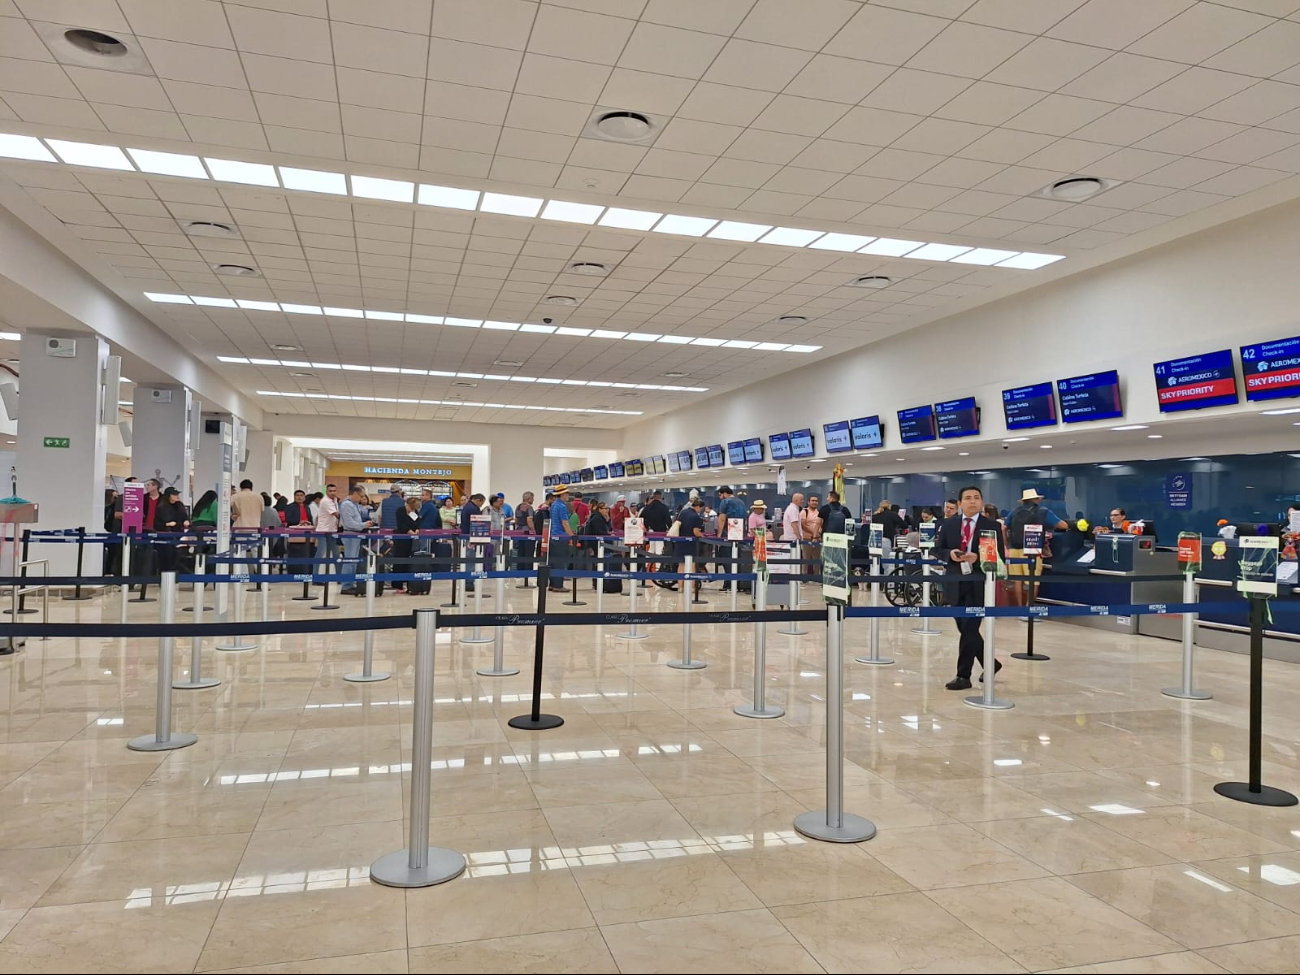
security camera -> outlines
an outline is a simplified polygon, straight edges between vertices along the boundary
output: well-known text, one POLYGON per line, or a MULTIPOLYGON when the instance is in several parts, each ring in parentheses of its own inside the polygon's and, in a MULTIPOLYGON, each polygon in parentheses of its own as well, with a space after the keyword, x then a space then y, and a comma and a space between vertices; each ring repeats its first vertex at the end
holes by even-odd
POLYGON ((1009 445, 1004 443, 1003 445, 1002 443, 1002 448, 1003 450, 1007 450, 1009 449, 1009 445))
POLYGON ((553 323, 553 319, 548 317, 543 317, 543 323, 548 325, 553 323))

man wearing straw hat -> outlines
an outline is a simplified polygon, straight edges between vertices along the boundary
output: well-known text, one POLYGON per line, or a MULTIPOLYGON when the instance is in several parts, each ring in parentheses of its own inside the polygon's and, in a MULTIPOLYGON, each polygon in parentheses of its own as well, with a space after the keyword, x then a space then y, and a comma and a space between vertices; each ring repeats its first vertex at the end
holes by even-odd
MULTIPOLYGON (((562 569, 571 567, 571 551, 572 541, 569 523, 570 507, 567 498, 569 489, 567 485, 561 484, 554 489, 554 499, 551 506, 549 520, 550 530, 549 555, 548 562, 552 569, 562 569)), ((564 592, 564 580, 552 577, 548 589, 553 592, 564 592)))
MULTIPOLYGON (((1068 524, 1048 508, 1041 506, 1043 495, 1031 487, 1023 490, 1020 505, 1007 516, 1007 557, 1011 560, 1026 558, 1024 547, 1025 525, 1043 525, 1045 530, 1067 530, 1068 524)), ((1017 581, 1009 587, 1010 604, 1014 606, 1027 606, 1033 597, 1024 581, 1017 581)), ((1008 577, 1028 577, 1030 573, 1028 563, 1011 561, 1007 565, 1008 577)), ((1042 572, 1042 558, 1036 556, 1033 575, 1040 577, 1042 572)))

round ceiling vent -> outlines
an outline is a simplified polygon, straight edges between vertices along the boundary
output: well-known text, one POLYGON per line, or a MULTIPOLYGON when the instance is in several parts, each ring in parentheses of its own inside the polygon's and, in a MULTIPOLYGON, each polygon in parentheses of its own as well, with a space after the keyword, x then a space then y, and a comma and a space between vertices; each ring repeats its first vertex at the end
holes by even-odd
POLYGON ((797 325, 806 323, 808 321, 807 317, 798 315, 785 315, 787 316, 782 316, 777 319, 778 322, 790 325, 797 325))
POLYGON ((214 267, 215 273, 227 276, 254 277, 261 277, 260 271, 253 267, 236 264, 219 264, 214 267))
POLYGON ((183 225, 183 229, 187 235, 226 238, 236 238, 238 234, 234 227, 222 223, 210 221, 189 221, 183 225))
POLYGON ((873 275, 859 277, 853 281, 853 286, 865 288, 879 289, 888 287, 893 281, 888 276, 873 275))
POLYGON ((663 374, 664 377, 669 378, 684 378, 690 375, 688 372, 678 371, 671 371, 663 374))
POLYGON ((295 371, 290 373, 290 376, 297 378, 316 378, 315 374, 310 372, 305 372, 295 371))
POLYGON ((608 272, 608 268, 603 264, 595 262, 590 262, 581 261, 571 263, 568 267, 569 272, 591 276, 603 276, 608 272))
POLYGON ((523 361, 513 360, 495 360, 493 364, 506 367, 518 367, 523 365, 523 361))
POLYGON ((571 306, 575 306, 580 303, 577 298, 566 295, 551 295, 544 298, 544 303, 556 305, 571 306))
POLYGON ((612 111, 600 115, 596 121, 595 128, 604 137, 615 141, 626 142, 634 142, 644 138, 651 130, 650 120, 640 113, 627 111, 612 111))
POLYGON ((1099 178, 1089 177, 1071 177, 1054 183, 1044 191, 1047 196, 1061 200, 1073 202, 1083 200, 1096 194, 1106 187, 1105 182, 1099 178))
POLYGON ((274 350, 284 352, 292 352, 301 351, 300 347, 286 344, 276 344, 271 347, 274 350))
POLYGON ((115 37, 105 33, 88 29, 69 29, 64 32, 64 39, 71 45, 80 51, 100 57, 116 58, 125 56, 128 52, 127 46, 115 37))

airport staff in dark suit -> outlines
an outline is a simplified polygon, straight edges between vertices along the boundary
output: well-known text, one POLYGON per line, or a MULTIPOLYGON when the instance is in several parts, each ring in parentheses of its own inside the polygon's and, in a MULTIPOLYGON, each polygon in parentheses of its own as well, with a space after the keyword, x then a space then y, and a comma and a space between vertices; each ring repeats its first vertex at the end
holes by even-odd
MULTIPOLYGON (((984 604, 985 577, 979 558, 979 541, 984 530, 994 532, 1000 558, 1006 558, 1000 523, 983 515, 983 497, 979 487, 971 486, 962 489, 959 495, 959 510, 957 514, 945 519, 938 528, 933 556, 947 564, 946 574, 953 575, 965 572, 962 565, 969 565, 969 571, 960 580, 943 582, 946 599, 950 605, 975 606, 984 604)), ((949 690, 963 690, 971 687, 972 668, 976 660, 983 661, 984 641, 981 631, 982 617, 959 618, 955 619, 960 635, 957 677, 945 685, 949 690)), ((995 673, 1003 667, 1000 661, 995 661, 995 673)))

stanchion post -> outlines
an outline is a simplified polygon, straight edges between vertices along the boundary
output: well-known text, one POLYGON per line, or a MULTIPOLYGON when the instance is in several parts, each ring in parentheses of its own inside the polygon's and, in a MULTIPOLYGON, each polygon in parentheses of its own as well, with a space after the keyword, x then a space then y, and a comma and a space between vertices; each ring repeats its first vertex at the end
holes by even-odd
MULTIPOLYGON (((708 665, 703 661, 697 661, 692 658, 692 627, 690 623, 684 623, 682 629, 682 659, 678 661, 668 661, 667 666, 673 669, 686 670, 694 670, 703 669, 708 665)), ((690 591, 691 583, 689 577, 694 573, 694 556, 687 555, 684 559, 685 575, 684 586, 682 592, 682 612, 689 614, 693 600, 690 591)))
POLYGON ((1035 624, 1035 615, 1031 610, 1035 592, 1035 582, 1039 577, 1036 571, 1038 560, 1036 556, 1031 556, 1027 566, 1028 572, 1028 580, 1026 592, 1027 627, 1025 652, 1010 653, 1010 658, 1042 662, 1052 659, 1048 655, 1036 653, 1034 646, 1035 624))
MULTIPOLYGON (((323 567, 322 574, 323 579, 321 599, 318 604, 309 608, 314 611, 329 610, 337 610, 339 606, 329 602, 330 579, 331 575, 335 574, 340 566, 339 559, 336 557, 323 567)), ((353 571, 355 574, 355 563, 353 563, 353 571)))
POLYGON ((1262 704, 1263 682, 1263 643, 1268 601, 1260 596, 1250 596, 1250 645, 1249 664, 1250 668, 1249 735, 1249 765, 1247 782, 1222 782, 1215 785, 1213 790, 1218 794, 1236 801, 1257 805, 1280 807, 1297 805, 1298 799, 1293 793, 1262 784, 1262 704))
POLYGON ((605 585, 605 578, 607 574, 606 568, 604 540, 600 539, 597 543, 597 570, 598 574, 596 578, 596 610, 598 614, 603 613, 603 597, 605 585))
MULTIPOLYGON (((562 605, 571 606, 586 606, 585 601, 578 600, 578 579, 576 575, 571 578, 571 596, 569 600, 565 601, 562 605)), ((555 545, 555 539, 552 537, 552 544, 555 545)), ((580 549, 575 549, 575 552, 580 551, 580 549)))
MULTIPOLYGON (((192 637, 191 646, 189 676, 187 680, 175 680, 172 686, 177 689, 201 689, 220 685, 221 681, 213 677, 206 678, 202 676, 202 650, 203 638, 197 634, 192 637)), ((205 608, 205 585, 201 581, 194 584, 192 609, 194 622, 200 622, 205 608)), ((200 578, 205 574, 206 560, 204 553, 197 553, 195 566, 196 574, 200 578)))
POLYGON ((119 536, 122 551, 120 561, 123 582, 120 588, 121 599, 120 614, 120 622, 124 625, 127 621, 127 606, 129 599, 131 562, 130 553, 129 533, 123 532, 119 536))
MULTIPOLYGON (((483 634, 481 626, 476 623, 468 636, 462 636, 459 642, 466 644, 482 644, 494 642, 493 636, 483 634)), ((477 578, 474 590, 474 616, 482 615, 482 594, 485 578, 477 578)), ((468 574, 472 576, 476 574, 472 566, 472 558, 482 558, 481 549, 476 556, 466 556, 465 564, 468 574)), ((467 552, 475 550, 473 546, 467 546, 467 552)))
POLYGON ((843 706, 843 652, 842 648, 843 606, 828 606, 827 638, 826 755, 826 809, 803 813, 794 819, 794 828, 804 836, 829 842, 846 843, 863 842, 876 834, 876 826, 866 818, 847 813, 843 809, 843 769, 844 755, 843 706))
MULTIPOLYGON (((646 639, 649 634, 640 632, 636 616, 637 606, 638 579, 632 577, 629 581, 629 602, 628 613, 630 617, 628 632, 617 634, 618 638, 637 640, 646 639)), ((635 577, 637 566, 632 549, 629 548, 629 566, 633 571, 628 574, 635 577)), ((641 566, 644 567, 644 560, 642 560, 641 566)))
POLYGON ((63 601, 79 601, 92 599, 91 595, 84 595, 82 591, 81 578, 83 574, 83 558, 86 532, 84 527, 78 527, 77 534, 76 575, 78 580, 75 586, 73 595, 63 597, 63 601))
MULTIPOLYGON (((242 634, 237 634, 230 637, 228 642, 215 644, 214 649, 221 651, 244 651, 256 649, 259 644, 255 642, 247 642, 242 634)), ((242 583, 232 583, 230 587, 230 595, 233 602, 233 623, 238 624, 243 623, 243 594, 242 583)))
MULTIPOLYGON (((361 671, 344 675, 344 680, 356 683, 376 682, 388 679, 392 673, 384 672, 375 673, 373 669, 374 631, 368 628, 364 633, 363 650, 363 666, 361 671)), ((375 582, 374 577, 377 570, 376 560, 374 552, 368 548, 367 553, 366 580, 365 584, 366 616, 370 618, 374 617, 375 582)))
POLYGON ((738 608, 738 601, 739 579, 735 577, 739 576, 739 543, 733 542, 731 549, 731 572, 732 578, 730 582, 730 587, 731 603, 730 610, 735 613, 738 608))
MULTIPOLYGON (((796 610, 800 602, 799 583, 792 577, 788 582, 788 609, 796 610)), ((798 621, 792 620, 786 623, 786 628, 780 629, 776 632, 787 635, 806 635, 808 631, 801 628, 798 621)))
POLYGON ((463 873, 466 867, 465 857, 450 849, 429 846, 429 822, 431 807, 431 772, 433 729, 435 652, 438 612, 432 608, 421 608, 414 611, 416 627, 416 649, 409 827, 407 848, 379 858, 372 863, 369 874, 373 882, 390 887, 413 888, 432 886, 451 880, 463 873))
MULTIPOLYGON (((507 668, 504 663, 504 649, 505 627, 499 624, 493 628, 493 667, 477 669, 476 673, 481 676, 494 677, 517 676, 519 668, 507 668)), ((498 576, 495 587, 498 613, 502 614, 506 613, 505 598, 505 580, 503 576, 498 576)), ((504 550, 497 557, 497 568, 500 573, 505 571, 504 550)))
MULTIPOLYGON (((261 541, 260 560, 258 567, 258 575, 269 576, 270 542, 268 538, 263 537, 261 541)), ((270 581, 263 581, 258 584, 262 594, 261 599, 261 614, 262 622, 268 622, 270 613, 269 604, 269 597, 271 586, 270 581)))
POLYGON ((540 564, 537 583, 538 595, 537 613, 539 621, 536 627, 532 682, 532 700, 530 714, 513 717, 507 722, 510 727, 523 730, 547 730, 562 726, 565 720, 557 715, 543 714, 540 709, 541 689, 544 655, 544 631, 545 605, 549 584, 549 567, 540 564))
MULTIPOLYGON (((159 642, 156 707, 156 729, 154 734, 136 737, 128 741, 127 748, 137 751, 162 751, 182 748, 193 744, 198 740, 194 733, 173 732, 171 727, 174 636, 161 636, 159 642)), ((161 592, 161 621, 165 626, 175 623, 176 581, 176 572, 162 573, 161 592)))
MULTIPOLYGON (((1194 689, 1194 662, 1196 613, 1186 612, 1182 614, 1182 687, 1162 689, 1162 694, 1173 698, 1189 700, 1207 700, 1212 698, 1212 694, 1194 689)), ((1193 571, 1184 573, 1183 603, 1195 603, 1197 599, 1197 587, 1193 571)))
POLYGON ((453 574, 451 595, 448 602, 440 604, 441 608, 459 608, 461 612, 465 611, 464 601, 460 598, 457 584, 459 580, 455 577, 456 565, 460 560, 461 550, 461 543, 459 537, 453 537, 450 542, 452 552, 451 563, 448 567, 453 574))
POLYGON ((757 617, 754 624, 754 692, 752 705, 743 704, 733 707, 734 713, 746 717, 760 719, 769 719, 782 717, 785 713, 783 709, 774 705, 767 705, 765 701, 766 622, 761 616, 766 612, 767 588, 767 580, 764 574, 758 573, 755 580, 755 593, 757 617))
MULTIPOLYGON (((1015 706, 1012 702, 996 698, 995 693, 996 676, 995 649, 996 617, 986 615, 984 622, 987 632, 985 637, 982 675, 983 687, 982 694, 964 697, 964 703, 976 708, 995 710, 1009 710, 1015 706)), ((984 604, 985 610, 996 606, 996 585, 997 581, 995 569, 986 567, 984 574, 985 582, 984 604)))
MULTIPOLYGON (((869 655, 854 658, 857 663, 882 666, 895 664, 894 658, 883 658, 881 652, 880 618, 874 615, 869 621, 869 655)), ((891 552, 890 540, 882 537, 882 551, 870 555, 870 570, 872 581, 870 585, 871 607, 876 610, 880 607, 881 585, 879 579, 883 572, 883 561, 891 552)))
MULTIPOLYGON (((931 574, 931 562, 928 551, 922 553, 922 610, 933 605, 932 594, 933 583, 928 580, 931 574)), ((912 628, 911 632, 921 635, 936 635, 940 633, 939 629, 932 625, 932 617, 923 616, 920 626, 912 628)))
MULTIPOLYGON (((295 601, 311 601, 315 598, 310 594, 311 576, 315 574, 317 564, 313 561, 306 566, 306 573, 309 578, 303 581, 303 591, 301 595, 291 598, 295 601)), ((314 560, 317 552, 329 549, 328 540, 326 544, 313 544, 310 558, 314 560)), ((291 547, 286 544, 286 558, 291 547)), ((325 536, 316 536, 320 539, 325 536)))

